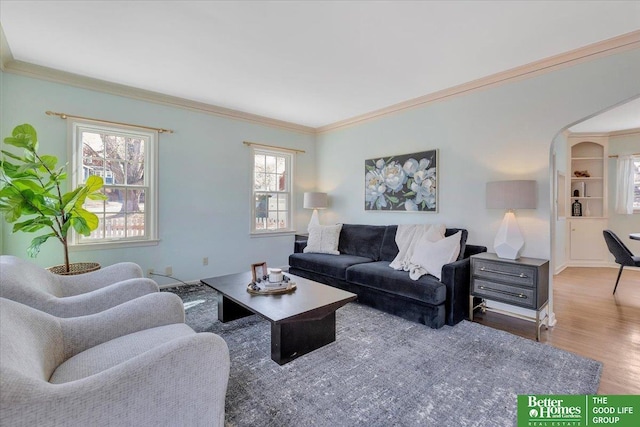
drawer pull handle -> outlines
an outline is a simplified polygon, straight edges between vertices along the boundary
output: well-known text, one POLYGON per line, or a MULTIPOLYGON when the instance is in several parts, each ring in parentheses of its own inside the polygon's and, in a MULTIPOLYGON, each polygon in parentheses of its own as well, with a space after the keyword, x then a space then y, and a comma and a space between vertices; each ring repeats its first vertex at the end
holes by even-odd
POLYGON ((485 268, 487 267, 482 267, 481 266, 480 271, 498 274, 515 277, 523 278, 527 278, 530 277, 523 273, 513 273, 496 270, 485 268))
POLYGON ((499 293, 511 296, 515 296, 522 299, 526 299, 529 298, 525 295, 521 293, 520 294, 516 294, 511 292, 495 289, 490 288, 483 286, 479 286, 480 290, 487 290, 492 292, 499 293))

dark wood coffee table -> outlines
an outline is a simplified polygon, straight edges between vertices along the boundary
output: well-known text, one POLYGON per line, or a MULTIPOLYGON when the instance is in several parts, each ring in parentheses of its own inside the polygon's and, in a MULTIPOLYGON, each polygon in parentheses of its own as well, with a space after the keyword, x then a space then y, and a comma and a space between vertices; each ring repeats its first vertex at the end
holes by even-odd
POLYGON ((227 322, 254 314, 261 316, 271 323, 271 359, 281 365, 323 346, 335 341, 335 313, 337 309, 358 298, 355 294, 286 273, 296 285, 297 289, 290 293, 278 295, 253 295, 247 292, 247 286, 251 281, 251 273, 247 272, 204 279, 200 281, 219 292, 218 301, 218 319, 222 322, 227 322))

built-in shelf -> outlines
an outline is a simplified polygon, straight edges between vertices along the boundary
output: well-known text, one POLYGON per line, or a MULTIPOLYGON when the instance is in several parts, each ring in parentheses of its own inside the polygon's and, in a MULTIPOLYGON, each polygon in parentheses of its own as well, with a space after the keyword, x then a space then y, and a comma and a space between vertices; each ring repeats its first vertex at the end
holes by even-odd
POLYGON ((568 173, 571 179, 567 181, 568 192, 567 203, 568 219, 567 223, 568 265, 591 265, 606 262, 608 254, 601 231, 606 228, 608 211, 607 185, 608 175, 607 161, 608 157, 608 140, 604 138, 569 136, 568 141, 568 173), (573 205, 576 200, 580 202, 582 216, 573 216, 573 205), (587 173, 589 177, 575 176, 576 171, 587 173), (575 191, 578 196, 573 196, 575 191))

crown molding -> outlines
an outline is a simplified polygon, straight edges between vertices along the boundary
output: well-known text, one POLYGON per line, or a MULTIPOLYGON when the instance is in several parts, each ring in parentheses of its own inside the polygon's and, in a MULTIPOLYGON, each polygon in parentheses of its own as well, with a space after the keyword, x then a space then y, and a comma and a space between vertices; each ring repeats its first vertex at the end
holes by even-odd
POLYGON ((581 138, 590 137, 607 137, 626 136, 631 135, 640 134, 640 128, 629 128, 631 129, 626 129, 607 132, 568 132, 568 137, 577 137, 581 138))
POLYGON ((621 130, 610 132, 609 131, 609 135, 610 137, 621 136, 625 136, 629 135, 640 134, 640 128, 633 128, 631 129, 621 130))
POLYGON ((626 51, 640 48, 640 30, 638 30, 567 52, 521 66, 423 96, 406 101, 365 114, 316 128, 316 133, 324 133, 378 119, 393 114, 407 110, 421 107, 434 102, 488 88, 517 81, 605 56, 626 51))

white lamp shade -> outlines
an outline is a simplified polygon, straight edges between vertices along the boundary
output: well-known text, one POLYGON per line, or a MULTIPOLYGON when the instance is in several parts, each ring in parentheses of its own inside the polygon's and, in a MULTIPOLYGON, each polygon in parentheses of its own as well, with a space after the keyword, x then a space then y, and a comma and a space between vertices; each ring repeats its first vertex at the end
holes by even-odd
POLYGON ((486 185, 486 207, 489 209, 535 209, 537 200, 536 187, 536 181, 530 180, 514 180, 512 181, 502 181, 488 182, 486 185))
POLYGON ((304 195, 303 207, 306 209, 323 209, 328 207, 327 199, 327 193, 317 192, 305 192, 304 195))

